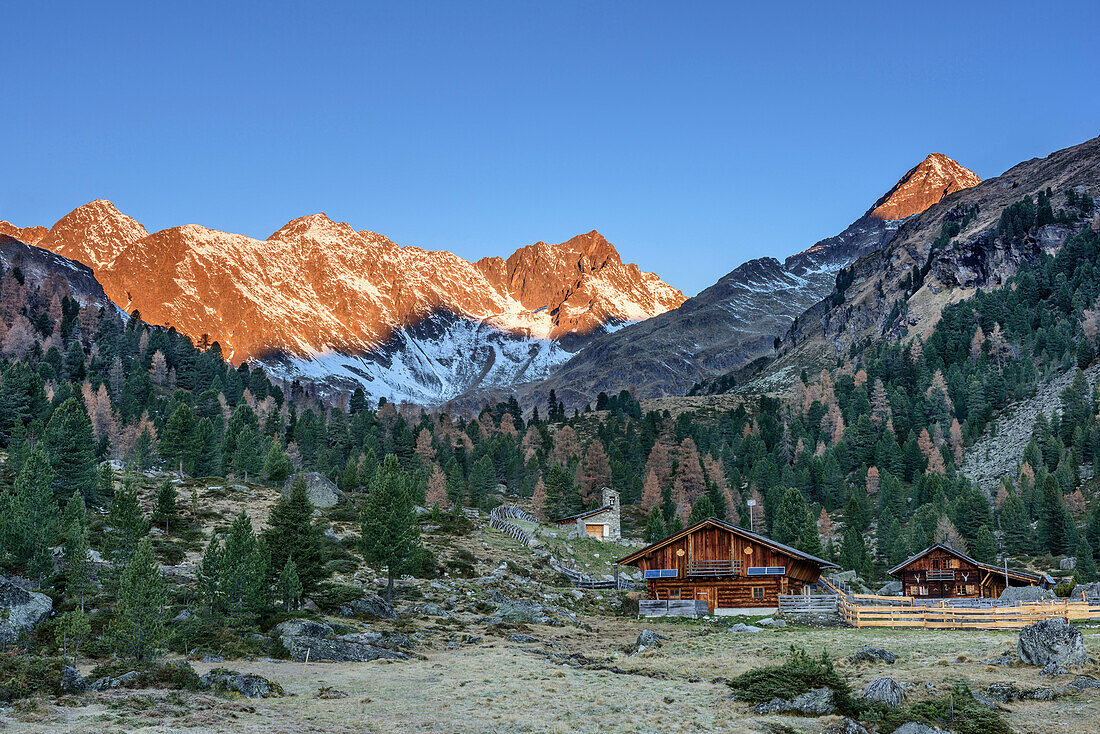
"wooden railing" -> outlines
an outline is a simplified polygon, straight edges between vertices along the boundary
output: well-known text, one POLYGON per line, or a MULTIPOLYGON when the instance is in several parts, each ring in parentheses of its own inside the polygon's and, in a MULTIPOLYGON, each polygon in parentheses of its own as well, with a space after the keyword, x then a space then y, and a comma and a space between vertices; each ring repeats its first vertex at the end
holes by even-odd
POLYGON ((928 581, 936 581, 955 580, 955 570, 927 570, 926 575, 928 581))
POLYGON ((1032 602, 1019 602, 1015 604, 985 607, 952 606, 945 600, 938 605, 892 606, 862 604, 857 600, 839 596, 839 611, 847 623, 855 627, 915 627, 933 629, 1018 629, 1043 620, 1061 618, 1068 621, 1100 619, 1100 601, 1089 600, 1073 601, 1066 599, 1032 602))
POLYGON ((778 599, 778 609, 780 613, 796 614, 801 613, 824 614, 835 614, 838 610, 838 596, 834 595, 788 594, 779 594, 778 599))
POLYGON ((688 568, 687 576, 704 576, 731 575, 740 574, 742 567, 742 563, 740 560, 718 559, 713 560, 691 561, 688 568))

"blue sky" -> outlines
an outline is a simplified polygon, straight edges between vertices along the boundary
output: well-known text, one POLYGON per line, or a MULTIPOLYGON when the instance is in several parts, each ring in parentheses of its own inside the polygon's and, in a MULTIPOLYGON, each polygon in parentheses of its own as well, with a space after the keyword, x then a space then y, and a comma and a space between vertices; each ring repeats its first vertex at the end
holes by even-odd
POLYGON ((1028 3, 921 3, 896 11, 887 3, 780 3, 520 2, 495 3, 8 3, 0 12, 5 39, 0 46, 0 219, 47 226, 80 203, 106 197, 152 230, 190 222, 264 238, 292 217, 319 211, 406 244, 449 250, 473 259, 598 228, 631 260, 693 295, 747 258, 788 255, 844 228, 927 152, 944 152, 987 178, 1014 164, 1100 135, 1100 5, 1094 2, 1028 3))

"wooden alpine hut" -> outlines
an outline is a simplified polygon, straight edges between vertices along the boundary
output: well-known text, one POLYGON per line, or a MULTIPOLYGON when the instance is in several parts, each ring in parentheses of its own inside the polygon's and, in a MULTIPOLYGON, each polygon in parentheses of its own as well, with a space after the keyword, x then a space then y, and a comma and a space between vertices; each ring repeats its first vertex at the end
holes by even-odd
POLYGON ((922 550, 887 572, 902 582, 903 595, 918 598, 998 598, 1007 587, 1040 586, 1047 587, 1053 584, 1053 579, 1047 575, 1034 574, 978 561, 946 544, 940 543, 922 550))
POLYGON ((652 600, 671 601, 685 600, 706 601, 708 613, 720 613, 724 609, 769 608, 778 606, 778 595, 797 593, 817 581, 823 569, 838 567, 834 564, 768 538, 712 517, 704 520, 618 560, 617 564, 637 566, 646 580, 648 597, 652 600))

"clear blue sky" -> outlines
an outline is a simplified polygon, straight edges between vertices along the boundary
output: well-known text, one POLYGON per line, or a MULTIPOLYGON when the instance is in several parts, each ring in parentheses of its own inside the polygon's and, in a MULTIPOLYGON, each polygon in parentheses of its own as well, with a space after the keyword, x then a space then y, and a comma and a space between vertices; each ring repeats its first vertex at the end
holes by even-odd
POLYGON ((1100 10, 1097 3, 913 3, 901 11, 886 3, 780 3, 512 2, 494 3, 6 3, 0 14, 0 152, 0 219, 48 226, 81 202, 106 197, 152 230, 190 222, 264 238, 291 218, 318 211, 409 244, 453 250, 469 260, 598 228, 630 259, 692 295, 747 258, 792 253, 843 229, 928 151, 944 152, 988 178, 1013 164, 1100 135, 1100 10))

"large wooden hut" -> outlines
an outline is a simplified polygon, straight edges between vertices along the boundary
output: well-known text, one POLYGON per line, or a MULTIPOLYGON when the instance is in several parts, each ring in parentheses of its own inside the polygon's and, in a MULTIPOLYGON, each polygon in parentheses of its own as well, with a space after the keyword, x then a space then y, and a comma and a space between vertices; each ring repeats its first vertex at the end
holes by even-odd
POLYGON ((998 598, 1007 586, 1047 586, 1053 582, 1049 576, 1033 574, 978 561, 945 544, 936 544, 914 555, 887 572, 902 582, 903 595, 919 598, 975 598, 979 597, 998 598))
POLYGON ((685 600, 706 601, 709 613, 729 609, 777 607, 779 594, 800 593, 804 587, 817 581, 823 568, 837 568, 834 564, 739 527, 713 518, 709 518, 618 560, 617 564, 637 566, 644 574, 649 599, 667 601, 685 600))

